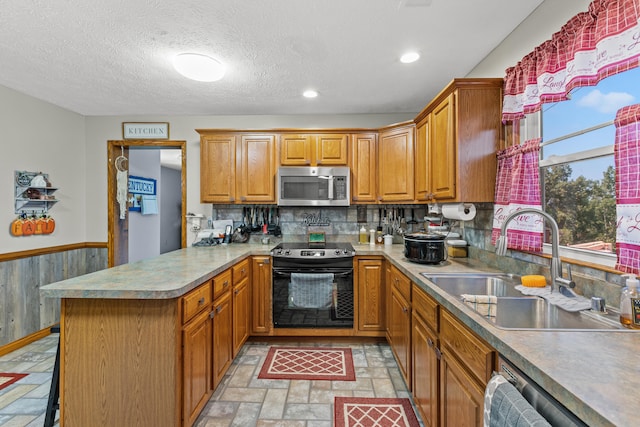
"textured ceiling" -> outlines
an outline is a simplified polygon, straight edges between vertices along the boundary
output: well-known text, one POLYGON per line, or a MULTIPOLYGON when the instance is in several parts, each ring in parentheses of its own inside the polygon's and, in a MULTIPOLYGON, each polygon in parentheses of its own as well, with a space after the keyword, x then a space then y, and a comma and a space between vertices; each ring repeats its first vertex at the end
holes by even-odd
POLYGON ((206 1, 179 0, 0 0, 0 84, 84 115, 125 115, 318 114, 417 112, 454 77, 463 77, 540 4, 542 0, 213 0, 206 1), (211 83, 192 82, 174 72, 171 61, 173 56, 184 51, 211 55, 228 65, 224 80, 211 83), (419 51, 422 57, 418 62, 408 65, 399 63, 399 55, 410 48, 419 51), (302 99, 301 92, 312 87, 321 94, 314 100, 302 99))

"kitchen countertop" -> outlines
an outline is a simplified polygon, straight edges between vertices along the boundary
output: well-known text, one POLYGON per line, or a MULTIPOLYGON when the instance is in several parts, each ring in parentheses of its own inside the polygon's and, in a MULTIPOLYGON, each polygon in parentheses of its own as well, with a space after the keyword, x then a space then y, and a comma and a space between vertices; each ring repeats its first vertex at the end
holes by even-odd
MULTIPOLYGON (((635 359, 640 352, 640 333, 626 331, 541 331, 503 330, 493 326, 459 300, 442 291, 422 276, 420 272, 496 271, 471 262, 464 258, 451 259, 442 265, 433 266, 408 262, 403 255, 403 245, 378 246, 354 245, 357 255, 382 255, 391 261, 407 276, 491 345, 504 357, 516 365, 528 376, 590 426, 636 425, 637 392, 640 388, 640 367, 635 359)), ((168 253, 155 258, 103 270, 41 287, 41 296, 56 298, 85 298, 164 299, 177 298, 248 256, 255 255, 269 255, 270 246, 254 244, 233 244, 213 247, 192 247, 168 253)))

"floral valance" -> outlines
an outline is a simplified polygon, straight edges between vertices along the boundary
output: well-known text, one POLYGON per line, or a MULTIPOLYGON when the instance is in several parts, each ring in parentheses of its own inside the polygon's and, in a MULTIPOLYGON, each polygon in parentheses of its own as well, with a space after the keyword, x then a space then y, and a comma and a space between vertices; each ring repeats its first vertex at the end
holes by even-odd
POLYGON ((587 12, 583 12, 573 17, 554 35, 523 58, 517 65, 506 70, 503 106, 503 121, 512 121, 539 110, 543 103, 565 100, 571 90, 577 87, 594 85, 604 78, 638 66, 640 55, 640 0, 596 0, 591 3, 587 12))

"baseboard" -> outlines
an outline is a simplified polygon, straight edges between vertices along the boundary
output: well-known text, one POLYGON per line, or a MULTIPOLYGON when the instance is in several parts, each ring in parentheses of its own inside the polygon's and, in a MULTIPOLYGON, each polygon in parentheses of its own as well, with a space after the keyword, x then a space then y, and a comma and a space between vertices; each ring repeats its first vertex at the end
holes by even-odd
POLYGON ((59 324, 55 324, 43 329, 35 332, 29 335, 12 342, 0 347, 0 356, 3 356, 9 353, 19 349, 29 344, 47 336, 51 334, 51 328, 59 324))

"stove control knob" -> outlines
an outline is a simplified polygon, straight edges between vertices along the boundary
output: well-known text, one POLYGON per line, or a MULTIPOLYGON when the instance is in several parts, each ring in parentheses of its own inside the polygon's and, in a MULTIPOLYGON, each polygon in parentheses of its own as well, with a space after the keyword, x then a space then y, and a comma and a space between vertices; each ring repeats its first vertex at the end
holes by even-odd
POLYGON ((289 255, 291 254, 290 250, 286 249, 288 250, 285 250, 284 255, 289 255))
POLYGON ((343 254, 346 255, 347 255, 349 251, 347 250, 349 249, 343 249, 343 254))
POLYGON ((341 253, 341 251, 339 250, 335 250, 335 254, 338 255, 342 254, 341 253))

